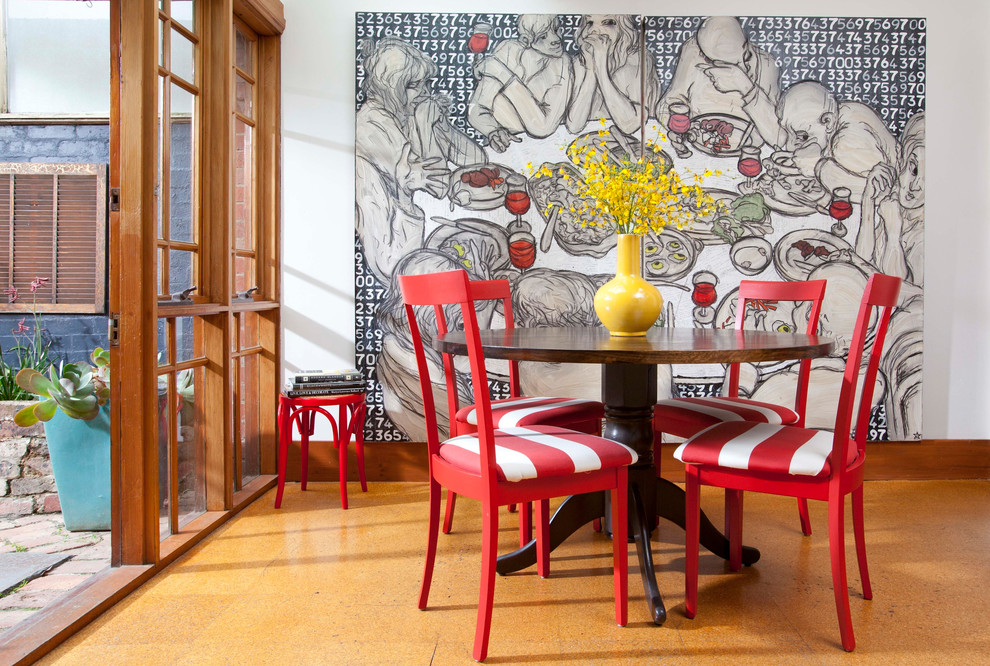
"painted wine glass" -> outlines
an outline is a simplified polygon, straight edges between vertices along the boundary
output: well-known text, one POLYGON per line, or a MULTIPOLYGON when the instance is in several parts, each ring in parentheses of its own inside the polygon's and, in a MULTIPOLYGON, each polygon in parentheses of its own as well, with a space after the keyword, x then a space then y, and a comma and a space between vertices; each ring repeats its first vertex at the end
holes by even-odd
POLYGON ((527 178, 521 174, 512 174, 506 177, 506 192, 504 206, 509 212, 516 215, 518 219, 529 210, 531 204, 530 197, 527 190, 527 178))
POLYGON ((674 103, 669 106, 670 115, 668 123, 668 131, 673 134, 682 135, 686 134, 690 129, 691 125, 690 112, 690 107, 684 103, 674 103))
POLYGON ((468 41, 468 50, 473 53, 477 54, 484 53, 487 49, 489 45, 490 37, 492 26, 487 23, 479 22, 474 25, 472 29, 472 34, 468 41))
POLYGON ((851 190, 845 187, 833 188, 831 200, 828 210, 830 217, 837 221, 831 226, 831 232, 838 237, 844 237, 848 231, 842 221, 850 217, 852 213, 851 190))
POLYGON ((738 171, 747 178, 747 186, 751 188, 753 183, 753 179, 762 172, 762 164, 760 160, 760 148, 756 146, 747 145, 741 147, 737 167, 738 171))
POLYGON ((716 285, 718 284, 718 278, 714 273, 707 271, 699 271, 692 277, 693 289, 691 297, 695 307, 692 313, 696 327, 704 327, 709 325, 714 321, 715 311, 713 305, 717 299, 716 285))

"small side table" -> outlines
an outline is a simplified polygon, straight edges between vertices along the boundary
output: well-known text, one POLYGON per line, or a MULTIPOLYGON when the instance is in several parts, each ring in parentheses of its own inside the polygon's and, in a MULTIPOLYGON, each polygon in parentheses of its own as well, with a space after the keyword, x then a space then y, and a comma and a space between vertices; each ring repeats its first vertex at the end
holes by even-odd
POLYGON ((278 481, 275 508, 280 508, 285 481, 288 446, 292 438, 293 424, 299 432, 301 439, 301 490, 306 491, 308 470, 309 438, 313 435, 316 413, 323 414, 332 425, 334 445, 338 450, 340 492, 342 508, 347 510, 347 449, 352 433, 355 437, 359 476, 362 492, 367 492, 364 464, 363 437, 366 410, 365 395, 361 393, 327 396, 289 397, 283 393, 279 396, 278 419, 279 442, 278 457, 278 481), (336 419, 326 408, 338 406, 336 419))

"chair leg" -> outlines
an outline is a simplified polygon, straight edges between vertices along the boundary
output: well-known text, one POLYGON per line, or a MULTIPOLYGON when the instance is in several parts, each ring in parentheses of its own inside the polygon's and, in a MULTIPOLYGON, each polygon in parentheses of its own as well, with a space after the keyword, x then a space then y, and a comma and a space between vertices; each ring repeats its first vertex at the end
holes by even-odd
POLYGON ((301 439, 300 450, 301 454, 300 467, 301 491, 307 490, 308 470, 308 455, 309 437, 313 432, 313 423, 315 419, 315 415, 311 410, 306 410, 301 415, 299 423, 299 427, 301 439))
POLYGON ((283 495, 286 475, 287 453, 288 445, 291 439, 291 435, 292 421, 290 413, 291 409, 288 405, 280 404, 278 414, 278 433, 279 437, 278 456, 278 476, 277 489, 275 501, 275 508, 280 508, 283 495))
POLYGON ((868 600, 873 598, 868 569, 865 541, 865 534, 863 504, 863 487, 861 486, 852 492, 853 522, 858 564, 861 578, 864 598, 868 600))
POLYGON ((475 660, 482 661, 486 658, 488 646, 493 606, 493 601, 497 556, 498 524, 498 507, 492 505, 491 501, 487 500, 483 502, 482 534, 482 563, 478 612, 473 655, 475 660))
POLYGON ((444 517, 442 530, 444 534, 449 534, 452 528, 452 522, 454 510, 456 502, 456 493, 449 489, 447 491, 446 508, 444 517))
POLYGON ((740 571, 742 564, 742 523, 743 491, 733 489, 725 489, 725 530, 729 543, 729 562, 731 571, 740 571))
POLYGON ((802 532, 804 536, 810 536, 812 532, 808 503, 806 498, 798 498, 798 505, 801 527, 802 532))
POLYGON ((846 651, 852 651, 855 647, 855 642, 852 625, 848 594, 844 544, 844 496, 836 490, 829 492, 829 541, 834 592, 842 645, 846 651))
MULTIPOLYGON (((520 547, 524 546, 532 540, 533 520, 533 502, 526 502, 520 504, 518 508, 519 520, 519 529, 520 547)), ((537 515, 537 529, 540 530, 539 523, 539 515, 537 515)))
POLYGON ((418 603, 418 607, 421 611, 427 607, 437 547, 440 512, 440 500, 441 486, 431 478, 429 488, 429 506, 428 539, 424 571, 418 603))
MULTIPOLYGON (((362 492, 367 492, 367 485, 364 461, 364 441, 363 434, 365 418, 365 407, 363 403, 358 403, 347 406, 341 406, 341 411, 346 413, 350 409, 351 418, 350 423, 349 433, 353 433, 355 438, 355 446, 359 477, 362 492)), ((349 443, 349 435, 347 436, 345 444, 349 443)), ((346 420, 346 416, 342 418, 346 420)))
POLYGON ((695 618, 697 605, 700 516, 700 481, 696 468, 688 463, 685 467, 686 480, 685 537, 686 541, 685 552, 685 613, 688 618, 695 618))
POLYGON ((616 620, 618 626, 625 626, 627 622, 628 600, 628 472, 626 467, 617 468, 617 488, 611 492, 613 540, 613 556, 616 620))
POLYGON ((348 508, 347 499, 347 467, 349 435, 346 423, 343 419, 346 419, 346 406, 341 406, 342 422, 340 426, 338 440, 338 463, 341 505, 342 509, 346 510, 348 508))
MULTIPOLYGON (((549 498, 535 502, 536 541, 537 553, 537 565, 538 575, 542 578, 547 578, 550 574, 549 520, 549 498)), ((531 502, 523 503, 520 513, 521 537, 522 542, 522 520, 524 516, 530 513, 531 502)), ((526 539, 521 545, 525 545, 530 540, 526 539)))

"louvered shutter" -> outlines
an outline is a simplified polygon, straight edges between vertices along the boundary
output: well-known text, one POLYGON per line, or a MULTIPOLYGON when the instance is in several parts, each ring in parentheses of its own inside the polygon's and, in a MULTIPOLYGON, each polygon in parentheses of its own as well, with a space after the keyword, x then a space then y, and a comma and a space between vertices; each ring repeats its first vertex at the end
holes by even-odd
POLYGON ((18 301, 3 306, 5 310, 28 310, 34 304, 39 312, 63 312, 92 313, 104 311, 105 291, 106 203, 106 169, 104 164, 60 164, 0 163, 0 268, 0 290, 12 286, 18 290, 18 301), (49 281, 32 295, 30 285, 37 277, 47 277, 49 281))

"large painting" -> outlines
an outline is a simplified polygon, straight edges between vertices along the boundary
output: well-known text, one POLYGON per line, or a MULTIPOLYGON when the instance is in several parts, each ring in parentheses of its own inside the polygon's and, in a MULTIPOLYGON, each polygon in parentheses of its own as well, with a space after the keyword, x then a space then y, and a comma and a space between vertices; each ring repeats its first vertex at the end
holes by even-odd
MULTIPOLYGON (((615 273, 615 235, 584 224, 572 185, 560 176, 567 146, 607 135, 607 151, 618 158, 637 155, 648 141, 660 143, 663 157, 687 173, 719 172, 705 187, 728 211, 645 239, 644 272, 666 299, 659 326, 731 327, 740 315, 752 326, 775 331, 803 330, 808 310, 770 301, 738 314, 735 297, 740 279, 829 280, 819 329, 838 342, 832 356, 813 361, 807 425, 831 429, 852 325, 868 274, 879 271, 904 277, 901 303, 892 318, 875 399, 869 439, 921 439, 921 415, 926 26, 923 18, 668 17, 621 15, 370 13, 356 14, 356 362, 372 382, 366 437, 374 441, 425 440, 419 382, 394 276, 463 268, 477 279, 506 278, 511 282, 517 326, 599 325, 592 306, 594 291, 615 273), (551 177, 531 176, 542 164, 553 168, 551 177)), ((600 369, 592 365, 523 364, 522 391, 599 399, 600 369)), ((744 366, 739 394, 766 401, 793 404, 797 362, 744 366)), ((658 374, 660 398, 721 392, 726 369, 718 364, 665 367, 658 374)), ((447 405, 439 358, 435 358, 437 406, 447 405)), ((500 313, 489 308, 479 313, 483 323, 499 327, 500 313)), ((492 395, 507 391, 493 362, 492 395)), ((458 389, 470 401, 467 380, 458 389)))

